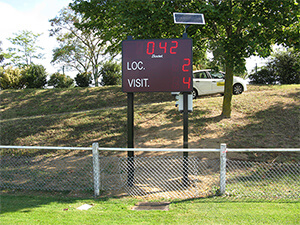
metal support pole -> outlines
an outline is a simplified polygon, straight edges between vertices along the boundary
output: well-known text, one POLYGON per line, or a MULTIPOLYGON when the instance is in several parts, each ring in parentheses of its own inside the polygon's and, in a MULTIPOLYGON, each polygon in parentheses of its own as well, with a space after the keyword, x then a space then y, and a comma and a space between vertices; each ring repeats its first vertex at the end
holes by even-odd
POLYGON ((220 194, 223 195, 225 194, 226 184, 226 152, 227 152, 226 148, 226 144, 221 144, 220 149, 220 194))
MULTIPOLYGON (((188 94, 189 93, 185 92, 183 94, 183 133, 183 148, 188 148, 188 94)), ((188 186, 189 185, 188 174, 188 166, 189 168, 188 161, 188 152, 183 152, 183 184, 184 186, 188 186)))
POLYGON ((100 195, 100 171, 99 154, 98 150, 99 146, 98 143, 93 143, 92 145, 93 163, 93 168, 94 186, 94 196, 96 197, 100 195))
MULTIPOLYGON (((134 148, 134 93, 127 93, 128 106, 127 113, 127 119, 128 125, 127 123, 128 131, 128 148, 134 148)), ((134 151, 128 151, 127 154, 128 170, 128 174, 127 183, 129 187, 132 187, 133 186, 134 174, 134 151)))

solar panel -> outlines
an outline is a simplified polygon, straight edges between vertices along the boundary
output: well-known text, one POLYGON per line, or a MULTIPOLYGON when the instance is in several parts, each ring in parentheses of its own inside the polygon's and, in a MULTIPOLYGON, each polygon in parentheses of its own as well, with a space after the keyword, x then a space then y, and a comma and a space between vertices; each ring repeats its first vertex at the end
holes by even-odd
POLYGON ((174 21, 174 23, 183 24, 205 24, 204 16, 203 14, 195 13, 173 13, 174 21))

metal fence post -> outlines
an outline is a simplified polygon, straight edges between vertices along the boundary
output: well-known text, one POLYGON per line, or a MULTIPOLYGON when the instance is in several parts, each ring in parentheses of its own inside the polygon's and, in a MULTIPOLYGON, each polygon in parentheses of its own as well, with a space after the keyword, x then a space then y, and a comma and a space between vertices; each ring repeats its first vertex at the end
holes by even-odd
POLYGON ((94 187, 94 193, 95 197, 100 195, 100 171, 99 154, 98 150, 99 146, 98 143, 93 143, 92 145, 93 163, 93 169, 94 187))
POLYGON ((223 195, 225 194, 226 182, 226 150, 226 144, 222 143, 220 147, 220 194, 223 195))

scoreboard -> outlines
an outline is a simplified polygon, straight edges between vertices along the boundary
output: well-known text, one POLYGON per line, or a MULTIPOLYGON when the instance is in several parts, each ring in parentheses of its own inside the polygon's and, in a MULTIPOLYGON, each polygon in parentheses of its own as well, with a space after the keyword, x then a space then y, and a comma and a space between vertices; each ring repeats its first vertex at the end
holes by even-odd
POLYGON ((193 88, 192 64, 192 39, 185 38, 183 39, 163 39, 141 40, 126 40, 122 42, 122 86, 123 92, 191 92, 193 88))

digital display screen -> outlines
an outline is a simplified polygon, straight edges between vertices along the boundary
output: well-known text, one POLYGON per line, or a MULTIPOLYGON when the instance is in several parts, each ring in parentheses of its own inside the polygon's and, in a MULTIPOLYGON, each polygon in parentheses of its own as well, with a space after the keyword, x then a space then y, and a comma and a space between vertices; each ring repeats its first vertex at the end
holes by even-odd
POLYGON ((127 40, 122 42, 122 84, 123 92, 191 92, 193 88, 192 65, 192 39, 153 39, 151 40, 127 40))

